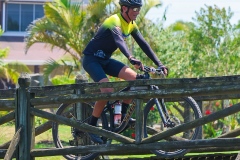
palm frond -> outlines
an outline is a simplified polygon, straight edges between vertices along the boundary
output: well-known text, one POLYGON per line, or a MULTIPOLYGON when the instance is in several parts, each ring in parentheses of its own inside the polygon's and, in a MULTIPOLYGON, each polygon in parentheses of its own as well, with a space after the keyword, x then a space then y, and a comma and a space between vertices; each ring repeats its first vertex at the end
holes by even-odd
POLYGON ((10 62, 6 64, 5 63, 5 67, 12 70, 16 72, 23 73, 21 72, 27 73, 31 73, 31 70, 23 63, 15 61, 16 62, 10 62))
POLYGON ((67 53, 71 54, 74 58, 79 59, 82 54, 83 46, 82 28, 86 19, 86 12, 82 8, 81 4, 72 4, 70 5, 69 1, 63 0, 56 0, 53 2, 47 2, 44 6, 45 17, 37 20, 27 28, 28 36, 25 40, 27 44, 26 45, 26 53, 31 46, 35 43, 39 42, 43 42, 52 48, 57 47, 63 49, 67 53))
POLYGON ((56 69, 60 67, 62 65, 53 59, 48 59, 44 64, 44 72, 43 70, 44 76, 44 83, 47 83, 49 79, 50 74, 56 69))

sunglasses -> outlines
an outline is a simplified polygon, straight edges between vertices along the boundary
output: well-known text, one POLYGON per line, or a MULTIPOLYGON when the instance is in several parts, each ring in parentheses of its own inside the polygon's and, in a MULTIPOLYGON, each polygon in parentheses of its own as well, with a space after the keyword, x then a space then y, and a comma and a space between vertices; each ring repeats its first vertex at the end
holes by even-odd
POLYGON ((138 12, 142 9, 139 7, 133 7, 135 8, 131 8, 134 12, 138 12))

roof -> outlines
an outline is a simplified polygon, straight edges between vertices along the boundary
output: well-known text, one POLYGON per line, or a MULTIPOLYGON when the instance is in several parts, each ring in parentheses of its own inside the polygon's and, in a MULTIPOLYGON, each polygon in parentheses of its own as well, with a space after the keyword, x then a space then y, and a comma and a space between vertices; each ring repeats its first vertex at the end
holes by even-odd
POLYGON ((56 60, 60 59, 64 54, 65 53, 63 50, 56 48, 55 47, 52 51, 50 47, 47 47, 45 43, 37 43, 30 47, 27 53, 25 55, 25 47, 26 43, 23 41, 23 37, 10 37, 4 36, 6 37, 1 36, 3 37, 0 37, 0 49, 2 49, 8 47, 9 47, 10 51, 8 55, 9 56, 4 59, 5 62, 12 62, 16 61, 21 62, 27 65, 43 65, 49 58, 56 60))

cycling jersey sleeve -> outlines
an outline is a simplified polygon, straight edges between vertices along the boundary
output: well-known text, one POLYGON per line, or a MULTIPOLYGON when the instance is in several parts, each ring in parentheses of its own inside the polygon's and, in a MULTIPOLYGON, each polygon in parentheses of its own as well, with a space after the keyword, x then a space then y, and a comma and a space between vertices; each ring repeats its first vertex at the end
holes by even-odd
POLYGON ((112 28, 111 31, 115 42, 117 46, 124 55, 128 58, 132 55, 131 54, 122 36, 122 33, 120 28, 116 26, 112 28))
POLYGON ((160 66, 162 66, 163 65, 156 55, 153 51, 150 46, 145 40, 139 31, 134 31, 136 32, 132 32, 132 35, 135 40, 146 55, 153 61, 155 65, 160 66))

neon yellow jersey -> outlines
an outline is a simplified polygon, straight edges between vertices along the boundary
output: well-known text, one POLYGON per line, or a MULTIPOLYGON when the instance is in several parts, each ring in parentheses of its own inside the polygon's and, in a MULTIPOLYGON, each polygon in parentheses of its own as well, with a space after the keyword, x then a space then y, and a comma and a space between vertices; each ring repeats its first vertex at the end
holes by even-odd
POLYGON ((110 58, 112 54, 115 50, 119 48, 119 49, 127 58, 132 55, 131 54, 126 44, 125 39, 130 35, 133 37, 140 47, 151 60, 158 66, 162 65, 161 64, 160 60, 158 59, 153 51, 149 45, 145 40, 139 31, 137 24, 133 21, 129 23, 124 19, 120 13, 113 15, 106 19, 100 27, 95 35, 88 44, 85 49, 84 48, 83 54, 88 55, 97 55, 103 57, 107 59, 110 58))
POLYGON ((116 27, 120 29, 122 33, 122 35, 125 39, 126 38, 134 31, 137 32, 138 30, 138 28, 135 22, 133 20, 133 24, 132 22, 128 23, 124 20, 124 18, 119 14, 121 13, 117 14, 116 14, 110 17, 104 21, 103 26, 104 27, 111 29, 114 29, 116 27))

